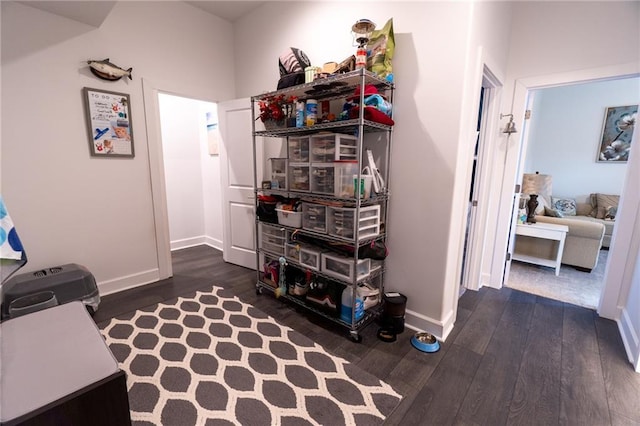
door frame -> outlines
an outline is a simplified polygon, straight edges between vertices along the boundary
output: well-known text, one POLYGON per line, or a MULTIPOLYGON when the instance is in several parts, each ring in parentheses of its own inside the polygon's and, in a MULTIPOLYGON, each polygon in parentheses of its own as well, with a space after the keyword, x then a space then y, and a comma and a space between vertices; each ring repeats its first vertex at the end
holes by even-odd
MULTIPOLYGON (((490 205, 488 201, 491 188, 491 178, 492 164, 495 156, 490 143, 492 136, 498 131, 496 120, 491 118, 498 115, 502 84, 500 78, 495 75, 487 64, 483 63, 481 88, 485 88, 481 120, 481 126, 478 137, 478 157, 476 161, 476 174, 477 186, 476 197, 479 205, 473 209, 470 219, 471 225, 469 232, 469 240, 467 246, 467 265, 462 265, 462 274, 463 280, 461 284, 465 289, 478 290, 489 281, 489 273, 482 270, 483 264, 488 264, 483 248, 488 228, 487 221, 489 214, 490 205)), ((471 175, 467 180, 471 185, 471 175)))
MULTIPOLYGON (((637 63, 628 63, 613 66, 547 75, 520 79, 515 81, 513 104, 512 110, 517 127, 523 130, 515 149, 507 150, 502 186, 501 198, 504 209, 500 214, 494 249, 494 271, 498 268, 502 269, 503 273, 500 280, 500 287, 504 286, 506 276, 504 272, 507 259, 508 247, 516 228, 511 226, 514 216, 505 212, 508 208, 510 214, 512 207, 514 183, 521 181, 522 171, 521 159, 528 140, 527 123, 525 117, 530 92, 534 90, 570 84, 591 82, 640 76, 637 63)), ((623 224, 619 224, 614 230, 613 240, 610 250, 610 258, 605 273, 605 284, 597 311, 600 316, 614 320, 618 320, 627 301, 622 299, 626 297, 623 291, 623 280, 609 275, 609 268, 614 258, 618 258, 631 248, 630 243, 623 238, 616 242, 617 229, 623 224)), ((620 210, 618 215, 622 216, 629 208, 634 208, 633 203, 621 202, 620 210)), ((625 198, 624 192, 630 193, 629 188, 625 188, 621 198, 625 198)), ((629 222, 629 227, 633 228, 634 224, 629 222)))

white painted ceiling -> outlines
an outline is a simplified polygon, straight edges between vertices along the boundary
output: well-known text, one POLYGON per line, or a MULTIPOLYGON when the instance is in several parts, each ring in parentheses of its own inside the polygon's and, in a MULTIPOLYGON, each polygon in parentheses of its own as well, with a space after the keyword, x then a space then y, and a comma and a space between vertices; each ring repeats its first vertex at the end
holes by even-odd
MULTIPOLYGON (((30 1, 18 1, 18 3, 32 7, 87 24, 95 27, 99 27, 118 1, 103 1, 99 0, 93 1, 30 1)), ((231 22, 233 22, 242 16, 263 4, 265 1, 217 1, 186 1, 186 3, 231 22)))
POLYGON ((212 14, 231 22, 233 22, 239 18, 263 4, 265 1, 239 1, 187 1, 185 2, 212 14))

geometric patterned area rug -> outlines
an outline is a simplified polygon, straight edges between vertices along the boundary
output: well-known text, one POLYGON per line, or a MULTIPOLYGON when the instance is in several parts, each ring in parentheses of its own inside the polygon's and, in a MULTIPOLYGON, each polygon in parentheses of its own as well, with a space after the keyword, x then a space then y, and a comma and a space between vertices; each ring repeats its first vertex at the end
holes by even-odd
POLYGON ((132 421, 137 425, 367 425, 381 424, 403 398, 387 384, 343 359, 330 354, 319 345, 292 329, 277 323, 274 319, 252 306, 242 302, 229 291, 215 286, 208 292, 197 292, 147 307, 99 324, 102 334, 121 367, 126 372, 132 421))

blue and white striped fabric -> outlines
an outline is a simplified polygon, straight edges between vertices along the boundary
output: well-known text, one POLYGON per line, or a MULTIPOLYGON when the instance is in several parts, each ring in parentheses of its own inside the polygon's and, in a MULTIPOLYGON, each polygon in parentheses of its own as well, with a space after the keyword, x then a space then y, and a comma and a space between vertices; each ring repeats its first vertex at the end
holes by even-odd
POLYGON ((7 210, 2 196, 0 194, 0 271, 1 283, 7 279, 27 262, 27 257, 12 220, 7 210))

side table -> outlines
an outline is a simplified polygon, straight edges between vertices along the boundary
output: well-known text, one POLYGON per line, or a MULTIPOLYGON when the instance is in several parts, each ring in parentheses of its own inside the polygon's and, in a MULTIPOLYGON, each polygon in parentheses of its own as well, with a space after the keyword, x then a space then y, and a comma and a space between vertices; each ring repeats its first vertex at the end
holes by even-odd
POLYGON ((516 228, 516 242, 512 259, 524 262, 555 268, 555 275, 558 276, 560 269, 566 235, 568 231, 568 227, 563 225, 550 224, 546 223, 537 223, 533 224, 518 224, 516 228), (535 250, 535 244, 529 245, 534 247, 534 250, 529 250, 526 252, 518 252, 518 237, 521 237, 558 241, 555 253, 550 253, 546 250, 535 250))

